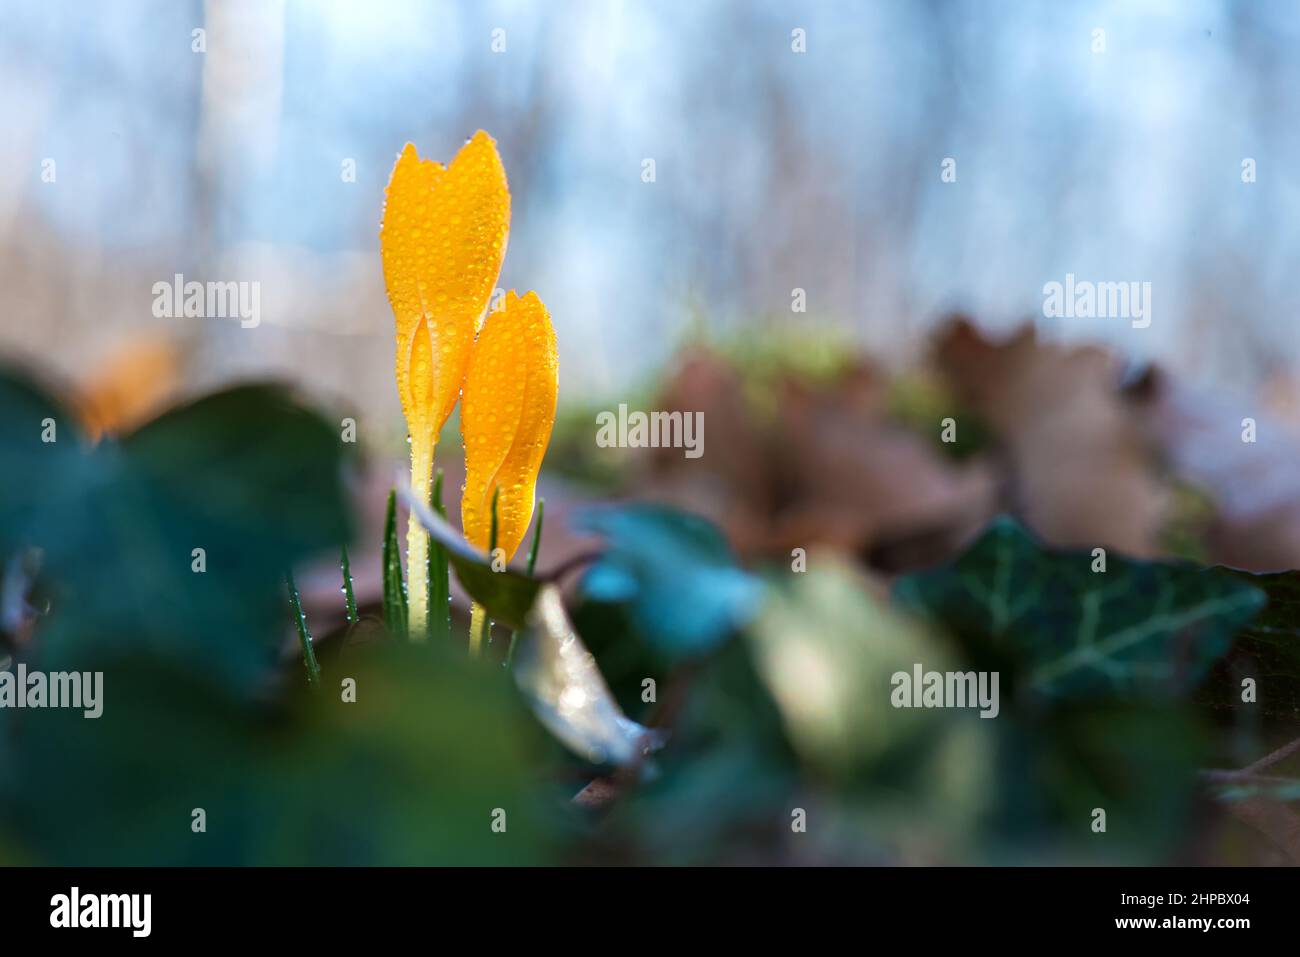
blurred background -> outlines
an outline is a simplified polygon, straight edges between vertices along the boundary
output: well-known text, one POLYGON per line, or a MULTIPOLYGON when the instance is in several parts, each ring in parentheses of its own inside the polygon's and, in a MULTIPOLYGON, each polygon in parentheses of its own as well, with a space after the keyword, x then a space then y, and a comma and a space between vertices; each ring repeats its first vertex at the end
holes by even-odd
POLYGON ((1293 224, 1300 216, 1295 100, 1300 94, 1300 7, 1288 2, 807 2, 352 2, 120 0, 110 15, 64 0, 2 0, 0 7, 0 276, 5 292, 0 348, 81 379, 139 341, 180 342, 185 392, 268 370, 349 399, 399 433, 400 416, 391 377, 392 321, 383 291, 377 236, 385 180, 404 142, 444 162, 480 126, 498 139, 515 199, 503 288, 536 289, 550 308, 561 343, 561 397, 614 396, 663 365, 688 330, 831 329, 890 361, 914 358, 931 328, 951 309, 965 309, 994 331, 1034 317, 1045 338, 1103 340, 1199 381, 1235 388, 1291 369, 1296 359, 1293 224), (1070 272, 1082 278, 1152 282, 1154 322, 1144 330, 1117 319, 1042 319, 1042 286, 1070 272), (180 272, 188 279, 260 280, 262 325, 250 330, 230 321, 154 318, 151 286, 180 272), (791 312, 792 289, 806 290, 807 313, 791 312), (1256 160, 1257 183, 1242 183, 1242 159, 1256 160), (944 158, 956 160, 956 183, 940 181, 944 158), (805 30, 806 53, 792 51, 792 30, 805 30), (655 160, 655 182, 643 182, 643 160, 655 160))
MULTIPOLYGON (((1232 782, 1300 721, 1300 584, 1280 574, 1271 619, 1219 663, 1207 700, 1092 699, 1044 718, 1036 703, 1006 723, 929 724, 884 707, 883 679, 899 661, 979 660, 984 634, 925 635, 882 609, 889 584, 957 558, 998 513, 1011 513, 1047 544, 1262 570, 1300 568, 1300 393, 1295 312, 1300 5, 1289 2, 547 2, 125 0, 101 7, 57 0, 0 0, 0 359, 61 378, 90 434, 126 432, 170 402, 254 377, 287 380, 308 392, 319 418, 261 392, 252 404, 227 395, 153 428, 167 480, 137 488, 127 442, 0 462, 0 533, 32 530, 48 564, 8 632, 19 654, 104 656, 129 702, 92 731, 57 713, 6 728, 16 760, 0 763, 0 805, 14 826, 0 860, 128 862, 409 862, 549 859, 562 844, 569 860, 847 861, 1104 860, 1300 862, 1294 794, 1234 793, 1267 846, 1239 840, 1201 787, 1206 769, 1232 782), (611 548, 657 558, 671 601, 646 602, 649 625, 569 576, 564 593, 576 625, 629 716, 674 730, 662 778, 613 807, 603 832, 511 817, 538 846, 491 844, 483 807, 565 807, 605 779, 567 762, 488 672, 406 655, 404 642, 361 641, 381 606, 379 528, 405 445, 378 242, 385 183, 403 143, 444 162, 480 127, 499 141, 514 207, 501 287, 538 291, 557 327, 561 406, 538 488, 547 501, 539 570, 553 570, 592 550, 569 518, 594 502, 659 501, 712 520, 723 536, 669 535, 653 521, 611 548), (246 727, 248 697, 303 684, 280 573, 294 565, 330 683, 373 653, 379 690, 362 697, 368 724, 298 692, 285 736, 246 727), (680 662, 642 634, 680 636, 671 612, 727 599, 729 548, 785 597, 680 662), (705 452, 597 447, 594 413, 619 406, 702 414, 705 452), (154 285, 183 280, 259 283, 261 321, 156 317, 154 285), (1151 321, 1043 317, 1045 283, 1149 282, 1151 321), (1124 841, 1078 847, 1083 812, 1112 801, 1124 841), (241 826, 208 843, 173 825, 194 802, 241 826), (354 415, 367 469, 343 485, 338 415, 354 415), (345 621, 336 545, 348 539, 362 621, 345 621), (855 745, 827 766, 799 733, 803 719, 855 745), (816 844, 788 842, 792 802, 819 812, 816 844), (1238 674, 1265 675, 1262 717, 1236 699, 1238 674), (189 547, 211 537, 228 558, 195 577, 189 547), (645 674, 664 678, 663 708, 639 697, 645 674), (165 529, 175 547, 159 551, 140 529, 165 529)), ((2 373, 0 454, 28 449, 45 401, 2 373)), ((453 521, 462 477, 455 439, 439 444, 453 521)), ((1156 598, 1134 586, 1124 614, 1139 622, 1156 598)), ((23 597, 29 571, 9 564, 5 592, 23 597)), ((455 591, 455 634, 464 635, 466 596, 455 591)))

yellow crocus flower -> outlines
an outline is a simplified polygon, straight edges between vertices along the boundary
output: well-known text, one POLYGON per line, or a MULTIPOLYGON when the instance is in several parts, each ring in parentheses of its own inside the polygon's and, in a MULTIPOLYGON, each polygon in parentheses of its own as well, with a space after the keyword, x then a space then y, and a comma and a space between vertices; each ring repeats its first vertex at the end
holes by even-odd
MULTIPOLYGON (((463 391, 461 423, 465 449, 466 477, 462 500, 462 526, 468 543, 486 551, 490 544, 493 498, 497 500, 497 549, 508 564, 522 542, 534 511, 536 481, 554 423, 558 389, 558 359, 556 337, 545 307, 534 291, 520 298, 512 289, 499 309, 489 315, 475 342, 463 391)), ((475 603, 470 619, 470 650, 476 654, 486 629, 484 608, 475 603)))
MULTIPOLYGON (((547 311, 536 293, 509 293, 500 307, 483 321, 502 264, 509 231, 510 197, 504 170, 493 140, 480 130, 447 167, 419 158, 413 145, 406 145, 390 177, 381 232, 381 247, 386 287, 397 323, 396 379, 411 438, 411 488, 422 501, 428 499, 436 440, 463 390, 462 427, 467 467, 461 515, 466 539, 481 550, 489 548, 493 497, 497 497, 497 545, 508 561, 515 555, 533 516, 537 475, 553 428, 558 390, 557 343, 547 311)), ((416 640, 424 638, 427 618, 427 535, 413 513, 408 527, 407 568, 410 632, 416 640)), ((475 605, 471 629, 472 648, 482 632, 484 611, 475 605)))
MULTIPOLYGON (((436 441, 459 396, 473 346, 475 333, 489 303, 506 251, 510 218, 510 197, 505 172, 492 138, 479 130, 447 167, 419 157, 413 145, 405 145, 389 180, 380 237, 385 284, 396 322, 396 381, 410 436, 411 486, 417 497, 428 500, 436 441)), ((409 520, 407 542, 409 620, 412 637, 424 638, 427 618, 427 535, 413 514, 409 520)))
POLYGON ((556 337, 546 309, 534 291, 520 297, 512 289, 501 308, 489 315, 475 343, 464 387, 461 420, 465 447, 466 477, 462 502, 462 524, 467 541, 485 551, 489 545, 492 499, 497 494, 497 545, 508 563, 521 545, 534 512, 536 480, 554 424, 558 387, 558 359, 556 337))

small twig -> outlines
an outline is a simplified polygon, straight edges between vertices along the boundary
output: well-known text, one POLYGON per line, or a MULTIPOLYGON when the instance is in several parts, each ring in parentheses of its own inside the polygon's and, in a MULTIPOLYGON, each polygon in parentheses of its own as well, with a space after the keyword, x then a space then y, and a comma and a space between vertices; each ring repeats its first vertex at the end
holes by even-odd
POLYGON ((555 582, 574 569, 598 560, 603 556, 603 552, 596 550, 581 553, 568 559, 550 570, 536 577, 546 582, 555 582))
MULTIPOLYGON (((1260 771, 1280 762, 1291 756, 1300 752, 1300 739, 1296 739, 1270 753, 1262 758, 1243 768, 1234 770, 1211 770, 1201 771, 1202 775, 1213 780, 1228 781, 1247 779, 1269 780, 1270 776, 1258 774, 1260 771)), ((1270 778, 1275 780, 1279 778, 1270 778)))
MULTIPOLYGON (((1228 803, 1229 813, 1268 839, 1295 864, 1300 864, 1300 817, 1285 803, 1261 794, 1254 794, 1228 803)), ((1266 785, 1285 782, 1289 779, 1258 773, 1262 769, 1267 768, 1300 751, 1300 738, 1281 747, 1244 768, 1233 770, 1204 770, 1199 773, 1207 780, 1222 784, 1246 783, 1266 785)))
POLYGON ((1283 776, 1246 773, 1245 769, 1234 770, 1204 769, 1199 772, 1200 776, 1209 781, 1225 783, 1243 782, 1262 783, 1289 783, 1294 779, 1283 776))
POLYGON ((623 783, 612 777, 602 777, 594 779, 575 794, 572 800, 576 804, 596 810, 600 810, 614 802, 621 794, 624 789, 623 783))
MULTIPOLYGON (((394 490, 397 497, 405 503, 416 515, 421 524, 439 540, 449 553, 477 563, 490 565, 493 557, 490 553, 486 554, 468 543, 463 536, 441 517, 433 513, 426 503, 420 502, 407 485, 399 481, 394 490)), ((601 558, 603 551, 593 550, 569 559, 551 571, 536 576, 540 581, 553 582, 575 568, 601 558)))
POLYGON ((1252 774, 1279 762, 1300 751, 1300 737, 1260 759, 1242 770, 1242 774, 1252 774))

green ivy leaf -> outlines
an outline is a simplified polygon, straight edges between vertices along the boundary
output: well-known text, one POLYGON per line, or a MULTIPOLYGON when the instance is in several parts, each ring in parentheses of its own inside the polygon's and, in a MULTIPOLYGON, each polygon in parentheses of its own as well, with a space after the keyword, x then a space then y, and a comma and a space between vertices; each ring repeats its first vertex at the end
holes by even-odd
POLYGON ((79 486, 82 478, 80 465, 85 455, 85 445, 74 417, 24 372, 0 367, 0 554, 10 555, 16 548, 31 545, 66 547, 62 540, 51 541, 50 519, 56 520, 55 531, 76 533, 60 517, 55 506, 79 486))
POLYGON ((1230 646, 1234 632, 1254 615, 1264 603, 1264 592, 1220 569, 1199 569, 1188 564, 1146 562, 1108 554, 1105 572, 1094 572, 1091 551, 1047 549, 1010 518, 999 518, 958 560, 944 567, 903 577, 896 586, 895 597, 907 608, 937 620, 980 654, 1013 670, 1017 683, 1048 698, 1081 697, 1118 693, 1184 692, 1195 686, 1230 646))
POLYGON ((762 582, 738 567, 727 543, 716 527, 696 516, 662 506, 637 504, 592 510, 580 514, 574 525, 606 539, 607 551, 584 573, 579 590, 590 601, 626 605, 633 625, 640 637, 668 657, 680 659, 703 655, 716 648, 755 614, 763 596, 762 582))
POLYGON ((329 424, 294 401, 283 388, 266 385, 233 387, 168 412, 128 437, 88 447, 59 405, 24 380, 0 376, 0 476, 0 548, 37 547, 42 553, 41 577, 50 584, 53 611, 41 628, 40 654, 52 668, 109 649, 172 656, 200 666, 201 673, 241 694, 252 694, 275 673, 285 632, 284 569, 318 550, 337 547, 349 537, 340 437, 329 424), (42 418, 58 415, 57 442, 40 443, 42 418))
POLYGON ((347 511, 340 480, 341 440, 337 430, 277 385, 254 385, 227 389, 169 411, 121 440, 121 450, 132 471, 171 525, 179 521, 182 527, 170 536, 183 545, 197 538, 212 542, 208 560, 237 562, 281 569, 286 558, 296 558, 331 545, 336 547, 347 533, 347 511))

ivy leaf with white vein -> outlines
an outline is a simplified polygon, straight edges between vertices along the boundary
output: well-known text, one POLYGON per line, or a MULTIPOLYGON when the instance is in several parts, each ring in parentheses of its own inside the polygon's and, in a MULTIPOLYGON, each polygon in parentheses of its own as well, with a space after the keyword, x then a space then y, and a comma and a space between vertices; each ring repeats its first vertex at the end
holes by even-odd
POLYGON ((994 659, 1014 664, 1018 686, 1049 698, 1077 698, 1109 694, 1184 693, 1197 685, 1231 646, 1234 635, 1266 602, 1263 592, 1222 569, 1203 569, 1190 564, 1149 562, 1107 554, 1105 571, 1095 571, 1092 550, 1057 550, 1046 547, 1011 518, 1001 517, 963 554, 947 566, 906 576, 895 585, 895 598, 909 609, 938 621, 966 643, 990 651, 994 659))

